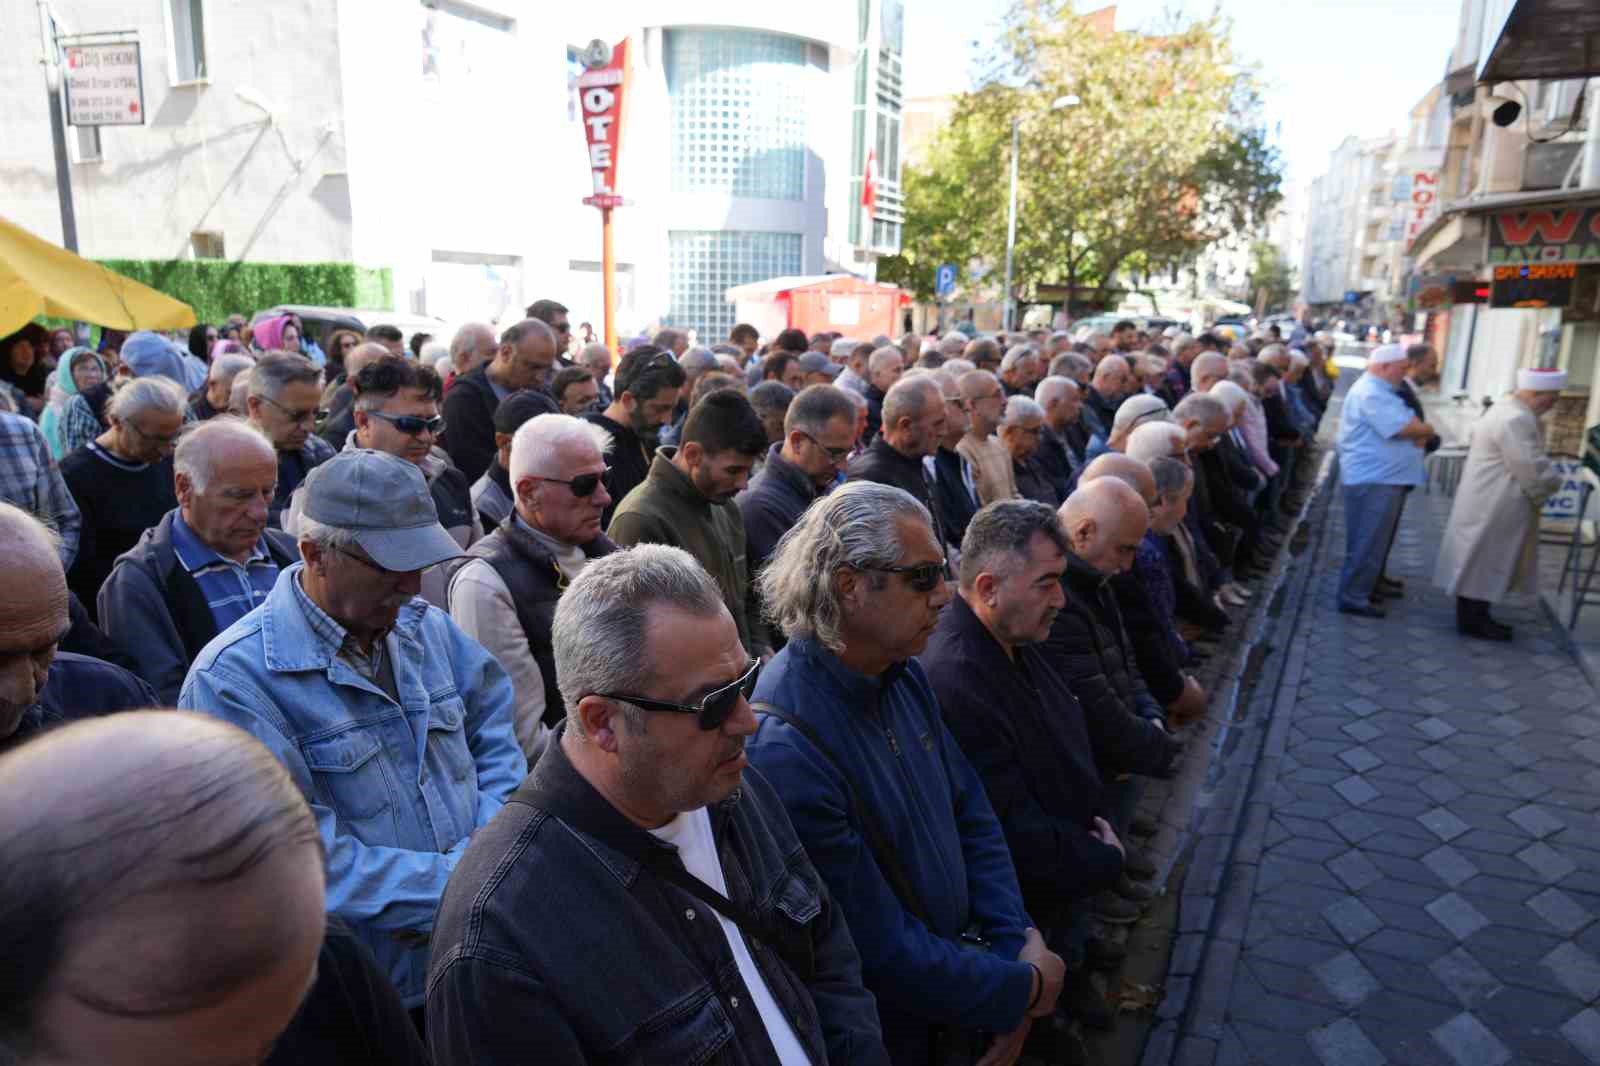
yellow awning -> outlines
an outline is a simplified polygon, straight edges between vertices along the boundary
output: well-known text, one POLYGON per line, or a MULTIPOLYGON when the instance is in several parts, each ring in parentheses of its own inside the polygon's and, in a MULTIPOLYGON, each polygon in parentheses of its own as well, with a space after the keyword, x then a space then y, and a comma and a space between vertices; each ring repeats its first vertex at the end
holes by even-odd
POLYGON ((0 217, 0 337, 12 333, 39 315, 48 315, 125 331, 179 329, 193 326, 198 322, 192 307, 46 241, 0 217))

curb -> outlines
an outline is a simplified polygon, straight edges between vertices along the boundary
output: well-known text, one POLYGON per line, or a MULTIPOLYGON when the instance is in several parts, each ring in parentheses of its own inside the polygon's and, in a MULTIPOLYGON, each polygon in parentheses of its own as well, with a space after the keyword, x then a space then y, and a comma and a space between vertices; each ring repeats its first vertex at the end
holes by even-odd
POLYGON ((1221 719, 1206 776, 1218 779, 1213 791, 1197 795, 1186 834, 1193 855, 1182 886, 1176 938, 1165 982, 1167 993, 1159 1012, 1160 1023, 1149 1033, 1140 1066, 1210 1066, 1215 1057, 1243 940, 1271 807, 1270 792, 1286 747, 1293 703, 1305 665, 1310 634, 1300 633, 1284 650, 1284 661, 1275 679, 1263 676, 1252 692, 1252 701, 1267 695, 1266 714, 1234 724, 1246 664, 1265 636, 1272 605, 1284 596, 1276 625, 1295 633, 1326 534, 1329 492, 1338 470, 1336 450, 1329 449, 1307 498, 1286 537, 1286 542, 1305 527, 1312 531, 1311 542, 1299 557, 1282 551, 1248 621, 1236 657, 1229 663, 1227 688, 1214 703, 1208 723, 1221 719))

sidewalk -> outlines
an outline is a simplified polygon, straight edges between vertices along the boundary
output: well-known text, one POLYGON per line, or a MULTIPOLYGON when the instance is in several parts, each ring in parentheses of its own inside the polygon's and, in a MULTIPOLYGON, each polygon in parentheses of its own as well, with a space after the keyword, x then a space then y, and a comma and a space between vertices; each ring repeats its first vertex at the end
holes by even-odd
POLYGON ((1259 757, 1222 771, 1249 781, 1207 887, 1186 883, 1162 1026, 1146 1048, 1145 1063, 1205 1066, 1396 1063, 1405 1066, 1600 1062, 1600 767, 1600 718, 1595 691, 1537 605, 1497 612, 1519 632, 1510 646, 1468 641, 1454 633, 1454 603, 1428 585, 1450 500, 1414 492, 1408 503, 1390 567, 1409 587, 1385 621, 1357 619, 1335 612, 1335 588, 1343 552, 1342 509, 1335 484, 1317 543, 1298 568, 1253 710, 1266 731, 1259 757))

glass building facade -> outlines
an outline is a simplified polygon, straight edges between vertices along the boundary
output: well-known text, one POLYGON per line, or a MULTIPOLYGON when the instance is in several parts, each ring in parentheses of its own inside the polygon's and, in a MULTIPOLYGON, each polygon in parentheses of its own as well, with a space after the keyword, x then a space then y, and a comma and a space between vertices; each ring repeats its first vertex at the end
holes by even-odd
POLYGON ((669 324, 675 327, 696 329, 699 343, 710 344, 724 339, 735 322, 735 306, 724 299, 727 288, 801 272, 802 237, 800 233, 721 231, 670 231, 669 236, 669 324))

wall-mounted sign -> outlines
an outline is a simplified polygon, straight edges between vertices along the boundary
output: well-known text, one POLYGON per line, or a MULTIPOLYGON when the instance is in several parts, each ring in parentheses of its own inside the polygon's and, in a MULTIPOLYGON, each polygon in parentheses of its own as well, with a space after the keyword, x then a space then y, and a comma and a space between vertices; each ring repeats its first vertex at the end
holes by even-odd
POLYGON ((577 90, 593 184, 593 195, 585 198, 584 203, 605 209, 622 205, 623 201, 618 190, 618 167, 624 96, 627 78, 626 54, 628 42, 624 39, 613 47, 602 41, 591 42, 582 57, 587 70, 577 78, 577 90))
POLYGON ((1420 311, 1431 311, 1449 307, 1452 302, 1453 287, 1455 279, 1453 275, 1423 275, 1413 277, 1411 281, 1411 294, 1414 309, 1420 311))
POLYGON ((63 47, 63 70, 68 124, 76 126, 141 125, 145 122, 140 45, 136 40, 115 43, 69 44, 63 47))
POLYGON ((1440 150, 1422 150, 1406 153, 1402 159, 1396 179, 1393 196, 1402 204, 1402 236, 1407 249, 1437 216, 1440 210, 1441 172, 1445 154, 1440 150))
POLYGON ((1492 266, 1507 264, 1600 262, 1600 207, 1589 207, 1494 212, 1490 217, 1488 241, 1488 263, 1492 266))
POLYGON ((1577 265, 1572 263, 1548 263, 1550 264, 1506 265, 1494 267, 1490 304, 1493 308, 1559 308, 1567 306, 1571 299, 1573 284, 1578 272, 1577 265))

